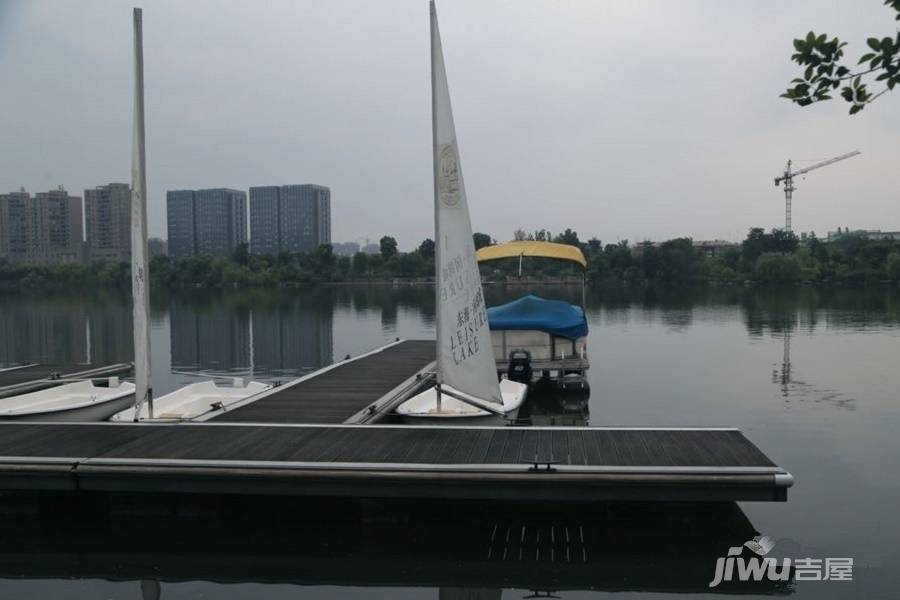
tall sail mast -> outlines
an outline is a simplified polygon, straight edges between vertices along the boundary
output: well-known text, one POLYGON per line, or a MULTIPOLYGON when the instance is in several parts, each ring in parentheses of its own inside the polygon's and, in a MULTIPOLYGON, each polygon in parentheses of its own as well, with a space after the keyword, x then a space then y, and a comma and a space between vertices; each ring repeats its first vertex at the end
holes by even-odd
MULTIPOLYGON (((437 53, 443 52, 435 42, 438 35, 436 28, 436 10, 434 0, 430 0, 430 16, 431 88, 431 93, 433 157, 433 178, 435 241, 435 321, 436 343, 437 349, 443 346, 440 305, 441 301, 441 282, 440 278, 441 258, 441 234, 439 212, 439 162, 437 120, 437 101, 435 64, 437 59, 442 59, 437 53)), ((440 361, 436 366, 436 382, 437 404, 440 409, 442 379, 440 361)))
POLYGON ((133 13, 134 35, 134 118, 132 161, 131 204, 131 245, 132 261, 131 265, 133 302, 135 387, 134 420, 138 422, 144 402, 148 403, 149 416, 153 418, 152 390, 150 383, 150 346, 148 284, 146 181, 144 103, 143 53, 142 24, 142 9, 135 7, 133 13))

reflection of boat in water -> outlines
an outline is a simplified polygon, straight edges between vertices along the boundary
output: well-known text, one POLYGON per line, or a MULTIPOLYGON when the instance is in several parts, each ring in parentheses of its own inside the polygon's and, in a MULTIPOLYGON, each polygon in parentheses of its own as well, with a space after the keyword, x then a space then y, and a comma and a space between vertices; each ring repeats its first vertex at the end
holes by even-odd
POLYGON ((562 426, 566 427, 583 426, 588 426, 590 414, 589 407, 589 391, 559 394, 555 386, 548 385, 544 390, 541 386, 537 386, 530 395, 526 414, 520 414, 520 419, 527 419, 533 426, 562 426))
POLYGON ((134 402, 135 384, 119 381, 118 377, 112 377, 106 380, 107 385, 98 385, 91 380, 73 382, 32 392, 0 399, 0 420, 61 421, 102 421, 134 402))
POLYGON ((401 404, 395 411, 406 421, 424 424, 471 423, 473 419, 484 420, 515 419, 527 392, 526 383, 507 380, 499 384, 494 361, 491 355, 488 322, 473 240, 473 236, 449 95, 435 8, 432 1, 430 13, 431 37, 432 117, 434 173, 436 336, 436 380, 434 385, 401 404))
MULTIPOLYGON (((140 421, 168 422, 193 419, 215 410, 226 408, 230 405, 270 389, 271 385, 253 381, 245 383, 242 378, 233 378, 231 386, 221 386, 210 380, 199 382, 185 386, 154 400, 154 417, 150 418, 148 405, 142 406, 140 421)), ((110 421, 134 422, 135 411, 133 406, 111 416, 110 421)))
MULTIPOLYGON (((349 586, 403 586, 484 589, 708 592, 718 557, 758 535, 737 504, 643 504, 618 503, 566 506, 524 503, 505 506, 501 514, 493 503, 444 503, 313 500, 273 497, 262 500, 231 497, 109 496, 89 494, 74 504, 69 496, 43 495, 38 503, 33 495, 0 498, 0 577, 129 580, 238 582, 349 586), (99 503, 110 508, 101 514, 93 509, 99 503)), ((760 582, 721 585, 716 592, 788 593, 790 582, 760 582)))
MULTIPOLYGON (((582 272, 582 307, 559 300, 549 300, 533 295, 528 295, 506 304, 489 308, 488 312, 494 355, 498 370, 513 379, 530 384, 535 376, 542 381, 553 381, 560 389, 581 391, 588 387, 585 373, 589 366, 587 351, 588 324, 585 315, 585 278, 582 272)), ((519 281, 522 281, 522 264, 524 257, 536 257, 575 263, 586 269, 587 261, 580 249, 572 245, 530 240, 510 242, 483 247, 477 251, 478 263, 484 263, 497 260, 519 258, 519 281)))

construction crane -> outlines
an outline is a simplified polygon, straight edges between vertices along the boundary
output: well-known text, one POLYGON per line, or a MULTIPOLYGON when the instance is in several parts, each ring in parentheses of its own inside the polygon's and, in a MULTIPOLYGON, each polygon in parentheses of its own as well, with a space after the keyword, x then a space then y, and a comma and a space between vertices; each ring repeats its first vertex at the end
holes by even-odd
POLYGON ((785 230, 789 232, 792 230, 791 220, 792 202, 792 194, 795 189, 793 183, 793 178, 811 171, 852 157, 862 153, 858 150, 851 151, 853 152, 838 156, 792 172, 792 161, 788 160, 784 173, 774 178, 775 186, 779 186, 782 181, 784 182, 785 200, 785 230))

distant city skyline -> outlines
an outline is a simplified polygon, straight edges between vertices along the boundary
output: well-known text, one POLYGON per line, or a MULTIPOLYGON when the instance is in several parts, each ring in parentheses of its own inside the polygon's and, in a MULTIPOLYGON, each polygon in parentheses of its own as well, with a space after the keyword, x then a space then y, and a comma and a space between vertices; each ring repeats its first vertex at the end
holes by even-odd
MULTIPOLYGON (((900 229, 895 192, 900 188, 900 92, 887 94, 854 118, 838 100, 801 110, 778 96, 798 70, 790 61, 792 39, 811 29, 842 37, 851 61, 865 51, 866 37, 896 32, 891 10, 879 0, 825 4, 811 0, 762 5, 712 2, 513 2, 439 1, 448 75, 474 229, 506 241, 515 229, 577 230, 581 238, 659 240, 677 237, 741 240, 750 226, 781 227, 785 200, 771 180, 791 157, 798 166, 859 148, 864 155, 796 181, 794 229, 822 234, 839 224, 854 229, 900 229)), ((427 3, 416 0, 297 2, 251 4, 148 0, 144 5, 150 235, 166 237, 166 189, 199 189, 211 182, 242 191, 261 182, 324 181, 342 201, 333 210, 333 240, 349 241, 395 236, 404 251, 433 235, 427 20, 427 3)), ((116 1, 100 3, 0 2, 0 77, 13 92, 3 96, 0 123, 6 143, 0 149, 0 190, 88 189, 103 181, 129 181, 131 136, 131 3, 116 1)))

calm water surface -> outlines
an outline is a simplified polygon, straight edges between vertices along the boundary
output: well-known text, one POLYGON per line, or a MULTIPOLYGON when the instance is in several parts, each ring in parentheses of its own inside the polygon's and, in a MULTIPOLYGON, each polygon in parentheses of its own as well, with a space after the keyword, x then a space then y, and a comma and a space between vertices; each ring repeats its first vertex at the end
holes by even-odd
MULTIPOLYGON (((641 597, 667 593, 708 593, 717 557, 758 533, 778 541, 770 557, 854 557, 854 582, 797 582, 721 587, 715 593, 786 594, 812 598, 897 597, 900 593, 900 296, 898 290, 732 290, 592 291, 588 298, 591 398, 534 397, 525 409, 534 423, 639 426, 736 426, 797 479, 786 504, 748 503, 713 506, 601 505, 586 507, 314 502, 290 500, 246 501, 160 499, 150 504, 120 500, 98 512, 45 498, 35 502, 7 497, 0 504, 0 595, 66 598, 515 598, 542 596, 577 598, 604 593, 641 597)), ((179 294, 155 297, 151 316, 154 393, 163 394, 208 372, 283 381, 396 338, 432 338, 434 305, 430 289, 323 288, 311 290, 179 294)), ((107 363, 131 359, 131 319, 128 301, 110 293, 92 296, 0 295, 0 366, 26 361, 107 363)), ((579 300, 580 288, 544 288, 540 295, 579 300)), ((519 296, 520 290, 488 289, 491 306, 519 296)))

